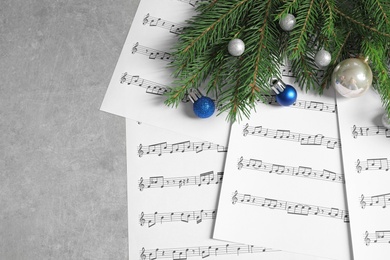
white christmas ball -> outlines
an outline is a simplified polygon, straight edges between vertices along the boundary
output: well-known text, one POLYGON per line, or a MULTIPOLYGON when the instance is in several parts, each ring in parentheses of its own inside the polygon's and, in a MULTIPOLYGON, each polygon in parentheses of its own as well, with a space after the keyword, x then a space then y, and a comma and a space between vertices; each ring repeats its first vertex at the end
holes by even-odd
POLYGON ((244 42, 240 39, 234 39, 230 41, 228 45, 228 52, 233 56, 239 56, 243 54, 245 50, 245 46, 244 42))
POLYGON ((279 24, 281 28, 285 31, 292 31, 296 24, 296 20, 295 16, 291 14, 287 14, 286 16, 280 19, 279 24))
POLYGON ((387 112, 385 112, 382 117, 382 123, 385 128, 390 129, 390 122, 388 117, 387 112))
POLYGON ((315 56, 314 59, 315 62, 318 67, 325 67, 329 65, 331 61, 331 55, 328 51, 321 49, 323 50, 318 51, 315 56))
POLYGON ((364 61, 360 59, 356 58, 349 58, 339 63, 334 70, 332 75, 331 82, 332 86, 336 89, 338 93, 345 97, 352 98, 360 96, 369 89, 370 85, 371 87, 373 77, 372 72, 368 64, 364 61))

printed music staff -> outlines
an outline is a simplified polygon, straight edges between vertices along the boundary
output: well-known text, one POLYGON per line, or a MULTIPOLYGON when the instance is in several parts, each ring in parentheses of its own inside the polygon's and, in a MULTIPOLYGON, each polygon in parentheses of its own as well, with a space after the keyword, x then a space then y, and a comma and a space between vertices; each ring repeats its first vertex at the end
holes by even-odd
POLYGON ((163 19, 161 18, 150 16, 149 12, 144 18, 142 24, 144 25, 148 25, 151 27, 157 27, 169 30, 170 33, 177 34, 181 34, 184 28, 184 25, 177 24, 163 19))
POLYGON ((386 243, 390 245, 390 230, 385 230, 387 231, 375 231, 374 233, 370 233, 367 231, 365 232, 364 237, 364 243, 368 246, 372 243, 376 244, 377 243, 386 243))
POLYGON ((285 175, 292 176, 301 177, 318 180, 328 181, 333 182, 344 183, 344 174, 340 173, 336 173, 325 169, 321 170, 314 170, 310 167, 300 166, 296 167, 284 165, 268 163, 262 161, 258 159, 245 159, 242 157, 240 157, 237 166, 239 170, 243 169, 247 169, 260 171, 268 173, 273 173, 279 175, 285 175))
POLYGON ((390 206, 390 193, 385 194, 370 196, 364 196, 362 193, 360 200, 360 204, 362 209, 364 209, 367 207, 378 206, 384 208, 386 208, 389 204, 390 206))
POLYGON ((271 129, 265 128, 262 126, 251 126, 247 123, 243 129, 243 136, 251 135, 256 136, 268 138, 272 138, 280 140, 298 142, 302 145, 315 146, 326 146, 328 149, 341 148, 341 144, 340 139, 336 138, 325 137, 321 134, 307 134, 291 132, 290 130, 271 129))
POLYGON ((208 151, 227 152, 227 147, 226 147, 208 142, 195 142, 186 141, 178 143, 170 144, 166 142, 156 144, 148 145, 144 145, 140 144, 138 148, 138 154, 140 158, 144 155, 157 154, 159 157, 163 154, 181 153, 188 152, 193 152, 200 153, 198 152, 208 151))
MULTIPOLYGON (((336 113, 337 107, 337 105, 335 104, 321 102, 313 101, 299 100, 295 100, 297 101, 287 108, 293 108, 309 110, 314 111, 332 113, 336 113)), ((264 97, 267 103, 271 105, 275 105, 279 106, 279 104, 276 100, 276 96, 274 95, 269 95, 264 97)))
POLYGON ((363 171, 389 171, 389 160, 386 158, 376 158, 374 159, 368 159, 365 161, 360 161, 360 159, 359 158, 356 162, 356 166, 355 167, 357 172, 360 173, 363 171))
POLYGON ((143 55, 148 56, 149 59, 156 60, 160 60, 170 62, 174 61, 174 58, 170 53, 158 50, 145 46, 139 44, 139 42, 136 42, 133 47, 132 50, 132 54, 139 54, 143 55))
POLYGON ((146 214, 143 212, 141 212, 139 222, 141 226, 145 226, 152 227, 157 224, 160 224, 172 222, 180 222, 187 223, 194 222, 198 224, 202 223, 204 219, 205 220, 210 220, 215 219, 216 215, 216 210, 199 210, 195 211, 172 212, 162 213, 157 212, 146 214))
POLYGON ((176 187, 180 188, 190 186, 195 186, 202 187, 200 186, 218 185, 222 183, 223 176, 223 172, 218 172, 214 175, 214 171, 209 171, 196 176, 172 177, 157 176, 146 178, 141 177, 138 184, 139 190, 142 191, 145 189, 156 188, 161 188, 176 187))
POLYGON ((255 254, 269 252, 277 252, 281 250, 270 249, 272 248, 259 247, 251 245, 237 244, 227 244, 223 245, 202 246, 196 247, 175 248, 163 249, 159 248, 155 249, 148 249, 142 248, 140 251, 140 259, 168 259, 177 260, 181 259, 183 260, 187 259, 191 257, 202 258, 206 258, 212 256, 234 255, 238 256, 248 254, 255 254))
POLYGON ((377 126, 361 127, 354 125, 353 124, 352 131, 352 136, 356 139, 357 137, 370 136, 385 136, 386 138, 390 138, 390 130, 382 126, 377 126))
POLYGON ((310 216, 308 215, 327 217, 343 220, 345 223, 349 223, 349 215, 347 210, 343 210, 336 208, 330 208, 312 205, 303 204, 303 203, 292 202, 274 199, 255 196, 248 194, 242 194, 235 191, 232 197, 232 204, 236 204, 238 203, 256 206, 285 211, 289 214, 299 215, 304 216, 310 216))

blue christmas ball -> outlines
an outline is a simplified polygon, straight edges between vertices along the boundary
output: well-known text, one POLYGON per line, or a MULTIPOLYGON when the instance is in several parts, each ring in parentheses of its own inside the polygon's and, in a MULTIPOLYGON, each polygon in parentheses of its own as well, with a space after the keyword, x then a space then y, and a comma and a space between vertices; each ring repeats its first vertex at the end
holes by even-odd
POLYGON ((279 104, 283 106, 287 106, 291 105, 296 101, 297 97, 297 93, 295 89, 295 88, 290 85, 286 85, 284 90, 280 93, 276 95, 276 100, 279 104))
POLYGON ((203 96, 194 102, 193 106, 193 110, 196 115, 200 118, 207 118, 211 116, 214 112, 215 110, 215 106, 214 102, 211 98, 204 96, 203 96))

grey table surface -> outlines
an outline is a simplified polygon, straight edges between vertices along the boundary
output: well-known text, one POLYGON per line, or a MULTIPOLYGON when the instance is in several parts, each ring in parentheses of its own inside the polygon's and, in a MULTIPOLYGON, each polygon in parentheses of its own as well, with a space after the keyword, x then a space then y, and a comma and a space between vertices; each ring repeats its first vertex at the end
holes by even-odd
POLYGON ((125 138, 125 119, 98 111, 140 0, 1 0, 0 5, 0 206, 0 260, 40 259, 128 259, 125 138))

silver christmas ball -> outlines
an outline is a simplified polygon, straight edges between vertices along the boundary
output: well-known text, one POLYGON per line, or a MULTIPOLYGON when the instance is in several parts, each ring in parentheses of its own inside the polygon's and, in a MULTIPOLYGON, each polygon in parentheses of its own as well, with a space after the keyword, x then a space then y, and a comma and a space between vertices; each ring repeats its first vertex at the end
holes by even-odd
POLYGON ((286 16, 280 19, 279 24, 281 28, 285 31, 292 31, 296 24, 296 20, 295 16, 291 14, 287 14, 286 16))
POLYGON ((239 56, 243 54, 245 50, 245 46, 244 42, 240 39, 234 39, 230 41, 228 45, 228 52, 233 56, 239 56))
POLYGON ((318 67, 325 67, 329 65, 331 61, 331 55, 328 51, 321 49, 323 50, 318 51, 315 56, 314 59, 315 62, 318 67))
POLYGON ((390 129, 390 122, 388 117, 387 112, 385 112, 382 117, 382 123, 385 128, 390 129))
POLYGON ((334 70, 332 75, 331 82, 332 86, 336 89, 338 93, 345 97, 353 98, 360 96, 369 89, 370 85, 371 87, 373 77, 372 72, 369 66, 366 62, 361 59, 355 58, 349 58, 339 63, 334 70))

